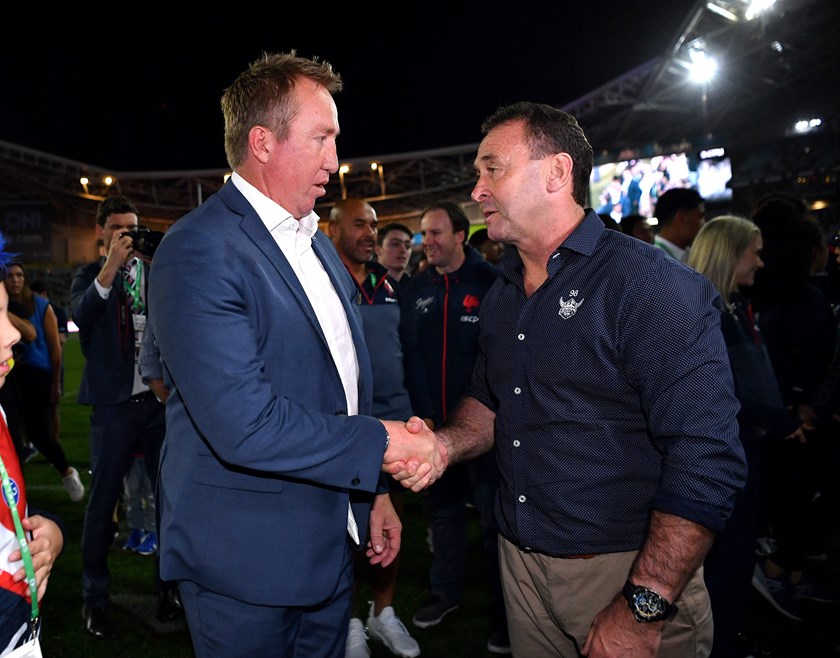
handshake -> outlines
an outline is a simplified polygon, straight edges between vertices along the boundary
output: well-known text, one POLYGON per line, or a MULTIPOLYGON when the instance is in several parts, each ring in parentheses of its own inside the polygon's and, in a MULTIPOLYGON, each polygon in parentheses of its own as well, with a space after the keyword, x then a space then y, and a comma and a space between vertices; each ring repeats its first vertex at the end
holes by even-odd
POLYGON ((448 465, 449 455, 446 445, 439 440, 422 419, 415 416, 404 423, 397 421, 382 421, 390 438, 389 444, 383 458, 382 470, 390 474, 405 487, 417 492, 429 486, 440 478, 448 465))

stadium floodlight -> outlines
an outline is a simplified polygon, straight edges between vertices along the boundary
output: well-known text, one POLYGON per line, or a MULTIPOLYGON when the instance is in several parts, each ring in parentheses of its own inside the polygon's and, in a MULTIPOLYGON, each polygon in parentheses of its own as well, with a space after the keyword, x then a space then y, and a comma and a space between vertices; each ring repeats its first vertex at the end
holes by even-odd
POLYGON ((751 0, 745 12, 745 17, 748 21, 753 19, 762 13, 770 9, 774 3, 775 0, 751 0))
POLYGON ((795 132, 800 133, 806 133, 811 131, 817 128, 821 125, 821 120, 818 118, 812 118, 814 119, 801 120, 796 122, 794 126, 795 132))
POLYGON ((720 4, 713 2, 707 2, 706 7, 708 10, 734 23, 739 21, 739 16, 720 4))
POLYGON ((689 65, 689 75, 691 80, 700 83, 705 83, 711 80, 716 74, 718 67, 717 61, 708 55, 705 50, 697 49, 690 49, 689 56, 691 61, 689 65))

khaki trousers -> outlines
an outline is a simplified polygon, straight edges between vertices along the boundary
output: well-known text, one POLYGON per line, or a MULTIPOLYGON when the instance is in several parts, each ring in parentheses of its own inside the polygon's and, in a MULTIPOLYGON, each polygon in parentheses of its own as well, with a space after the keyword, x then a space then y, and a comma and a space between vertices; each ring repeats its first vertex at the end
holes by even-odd
MULTIPOLYGON (((521 658, 578 657, 594 617, 607 606, 624 584, 637 552, 609 553, 586 559, 563 559, 523 551, 500 535, 499 540, 500 564, 512 654, 521 658)), ((713 634, 712 610, 701 567, 693 576, 676 603, 679 609, 676 616, 665 623, 658 658, 705 658, 711 654, 713 634)))

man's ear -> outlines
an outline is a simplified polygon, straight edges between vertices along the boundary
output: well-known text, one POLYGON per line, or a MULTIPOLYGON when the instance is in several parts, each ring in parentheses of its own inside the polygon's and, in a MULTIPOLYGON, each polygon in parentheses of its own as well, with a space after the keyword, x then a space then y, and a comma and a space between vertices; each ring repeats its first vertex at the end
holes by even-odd
POLYGON ((262 126, 256 125, 249 130, 248 139, 249 147, 251 152, 258 161, 263 164, 267 162, 274 143, 272 133, 262 126))
POLYGON ((548 192, 555 192, 567 187, 573 190, 573 161, 569 154, 561 152, 553 155, 548 159, 547 164, 549 168, 546 184, 548 192))

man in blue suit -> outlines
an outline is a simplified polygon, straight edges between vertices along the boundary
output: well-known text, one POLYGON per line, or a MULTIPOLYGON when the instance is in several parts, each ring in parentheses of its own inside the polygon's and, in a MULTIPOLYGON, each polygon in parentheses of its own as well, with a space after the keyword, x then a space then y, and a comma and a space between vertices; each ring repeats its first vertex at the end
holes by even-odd
POLYGON ((167 436, 161 454, 158 497, 161 575, 178 581, 196 656, 244 656, 343 657, 349 620, 352 585, 352 549, 365 550, 372 564, 389 565, 399 552, 401 525, 388 496, 382 461, 405 463, 424 475, 424 484, 435 480, 445 467, 446 454, 422 421, 380 421, 370 416, 372 376, 355 298, 357 291, 328 237, 318 230, 314 206, 338 166, 336 143, 339 128, 333 94, 341 89, 341 80, 328 63, 290 54, 265 54, 236 79, 222 97, 227 158, 234 172, 224 188, 169 229, 156 254, 151 279, 152 320, 162 356, 167 388, 167 436))

